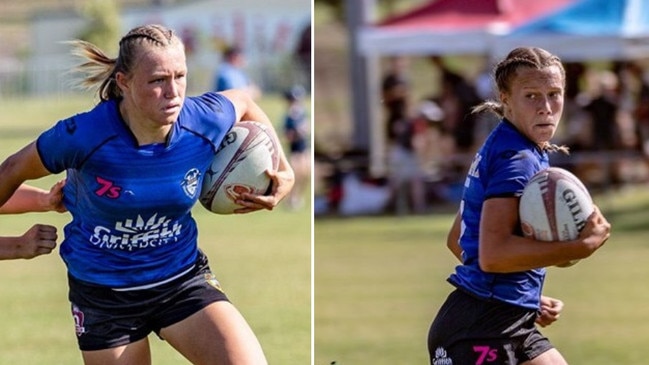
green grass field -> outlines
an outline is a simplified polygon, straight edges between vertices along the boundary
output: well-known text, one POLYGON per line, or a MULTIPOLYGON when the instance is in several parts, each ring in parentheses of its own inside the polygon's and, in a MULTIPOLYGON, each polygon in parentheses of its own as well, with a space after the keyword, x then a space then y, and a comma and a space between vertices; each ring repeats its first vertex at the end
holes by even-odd
MULTIPOLYGON (((194 213, 200 229, 199 244, 210 258, 211 266, 230 298, 250 323, 259 338, 271 364, 303 365, 311 363, 311 221, 310 206, 306 205, 299 211, 291 211, 282 206, 272 212, 260 212, 238 216, 217 216, 196 205, 194 213)), ((57 253, 32 259, 0 262, 0 321, 2 328, 0 339, 0 365, 27 364, 82 364, 80 354, 77 349, 73 323, 69 308, 65 268, 57 253)), ((43 99, 4 99, 0 101, 0 160, 4 158, 37 137, 38 133, 59 119, 91 107, 94 102, 87 97, 72 96, 43 99)), ((62 228, 69 219, 69 214, 45 213, 33 213, 21 215, 3 215, 0 219, 0 235, 20 235, 35 223, 48 223, 57 226, 62 237, 62 228)), ((152 345, 153 364, 189 364, 167 344, 153 335, 149 339, 152 345)), ((282 106, 276 99, 267 98, 259 102, 271 118, 281 116, 282 106)), ((31 182, 46 189, 61 175, 31 182)))
MULTIPOLYGON (((361 217, 350 219, 317 219, 314 226, 315 365, 365 365, 428 364, 425 340, 429 324, 451 288, 445 281, 456 263, 445 247, 445 236, 452 219, 450 213, 411 217, 361 217)), ((571 268, 549 270, 545 293, 565 300, 566 306, 561 320, 543 331, 560 350, 571 364, 607 365, 612 364, 640 365, 649 363, 643 348, 649 341, 649 293, 644 280, 649 276, 649 246, 646 239, 649 231, 649 189, 639 186, 594 197, 613 225, 613 235, 608 244, 592 257, 571 268)), ((311 243, 310 206, 294 213, 285 209, 230 217, 215 216, 196 206, 195 213, 201 231, 200 244, 209 256, 214 270, 233 301, 248 320, 260 339, 271 364, 309 364, 311 357, 310 288, 311 243)), ((64 268, 58 253, 34 259, 0 262, 0 321, 3 330, 0 339, 0 364, 81 364, 68 303, 64 268)), ((33 139, 42 129, 73 112, 89 108, 94 102, 83 97, 60 97, 53 99, 25 100, 1 100, 0 105, 0 160, 33 139)), ((62 229, 69 216, 55 212, 1 216, 0 235, 20 235, 35 222, 51 223, 62 229)), ((154 364, 183 364, 188 363, 165 343, 151 336, 154 364)), ((269 98, 260 102, 269 115, 281 114, 281 104, 269 98)), ((45 189, 62 175, 33 182, 45 189)))
MULTIPOLYGON (((315 339, 315 365, 361 365, 428 364, 426 338, 429 325, 441 304, 453 288, 444 281, 457 263, 445 246, 445 237, 452 221, 451 213, 411 217, 366 217, 350 219, 316 219, 314 227, 315 339)), ((649 293, 646 282, 649 275, 649 223, 649 192, 644 185, 594 197, 613 226, 612 237, 595 255, 569 268, 550 268, 544 292, 565 301, 565 309, 560 320, 542 331, 559 349, 571 364, 603 365, 608 364, 642 365, 649 363, 644 347, 649 341, 649 293)))

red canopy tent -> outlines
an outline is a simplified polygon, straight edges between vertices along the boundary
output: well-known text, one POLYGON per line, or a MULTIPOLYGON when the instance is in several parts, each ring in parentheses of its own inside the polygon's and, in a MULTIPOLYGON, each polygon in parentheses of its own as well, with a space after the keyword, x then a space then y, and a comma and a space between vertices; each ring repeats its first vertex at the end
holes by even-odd
POLYGON ((364 54, 384 55, 393 54, 427 55, 436 54, 487 54, 496 35, 506 34, 510 29, 560 9, 574 2, 573 0, 436 0, 424 4, 412 10, 360 28, 357 35, 360 51, 364 54))

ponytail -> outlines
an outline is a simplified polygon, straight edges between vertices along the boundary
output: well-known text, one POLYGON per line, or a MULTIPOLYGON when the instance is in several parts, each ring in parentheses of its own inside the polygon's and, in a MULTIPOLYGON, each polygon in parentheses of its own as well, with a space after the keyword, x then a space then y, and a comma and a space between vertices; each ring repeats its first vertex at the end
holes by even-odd
POLYGON ((144 47, 167 47, 173 45, 182 45, 180 38, 176 36, 172 30, 160 25, 152 24, 137 27, 128 32, 119 42, 119 54, 117 58, 111 58, 95 45, 86 41, 78 40, 69 42, 73 47, 72 54, 86 60, 74 69, 85 75, 80 83, 82 88, 88 90, 97 90, 101 101, 122 98, 122 93, 116 82, 115 75, 119 72, 127 74, 132 70, 139 55, 144 47))

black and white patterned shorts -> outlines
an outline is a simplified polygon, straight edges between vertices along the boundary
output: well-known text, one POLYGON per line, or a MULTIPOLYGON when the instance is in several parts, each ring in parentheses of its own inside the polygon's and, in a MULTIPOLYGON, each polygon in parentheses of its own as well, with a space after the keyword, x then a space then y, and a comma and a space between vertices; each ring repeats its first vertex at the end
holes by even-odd
POLYGON ((188 272, 169 282, 151 288, 132 290, 117 290, 84 282, 68 275, 69 295, 79 348, 83 351, 101 350, 125 345, 141 340, 153 332, 158 334, 161 329, 183 320, 214 302, 229 300, 210 270, 207 257, 200 251, 195 265, 188 272))
POLYGON ((506 303, 481 299, 459 290, 455 290, 449 296, 439 311, 429 330, 428 345, 431 365, 516 365, 532 359, 553 348, 549 340, 540 333, 534 323, 539 312, 506 303))

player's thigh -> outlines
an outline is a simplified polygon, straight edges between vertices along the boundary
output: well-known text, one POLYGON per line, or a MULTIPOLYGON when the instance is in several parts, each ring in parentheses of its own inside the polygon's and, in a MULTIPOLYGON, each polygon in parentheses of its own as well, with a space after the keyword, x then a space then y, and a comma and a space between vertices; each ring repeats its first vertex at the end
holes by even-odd
POLYGON ((533 359, 529 361, 523 363, 522 365, 567 365, 566 361, 557 349, 552 348, 533 359))
POLYGON ((82 357, 85 365, 151 365, 151 356, 148 338, 145 338, 136 342, 126 345, 108 349, 89 351, 82 351, 82 357))
POLYGON ((161 330, 160 335, 170 344, 195 365, 267 365, 266 360, 260 345, 251 328, 237 309, 229 301, 220 301, 211 304, 198 312, 183 320, 161 330))

